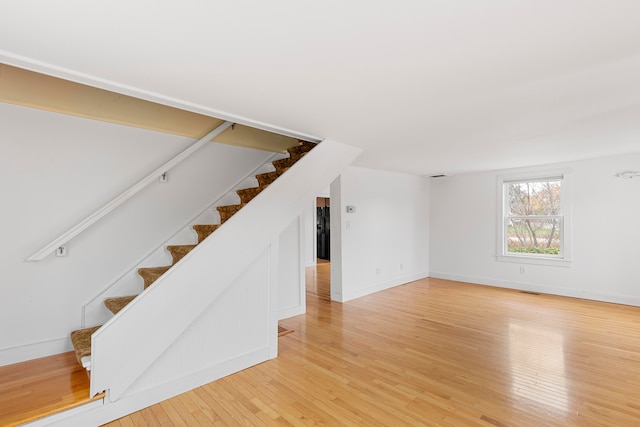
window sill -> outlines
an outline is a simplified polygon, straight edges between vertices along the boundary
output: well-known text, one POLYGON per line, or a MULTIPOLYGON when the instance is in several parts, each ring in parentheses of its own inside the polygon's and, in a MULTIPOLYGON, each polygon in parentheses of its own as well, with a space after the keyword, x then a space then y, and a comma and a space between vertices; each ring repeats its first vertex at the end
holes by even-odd
POLYGON ((506 262, 523 264, 544 265, 562 267, 570 267, 573 262, 569 259, 563 259, 543 257, 536 257, 517 255, 497 255, 496 260, 500 262, 506 262))

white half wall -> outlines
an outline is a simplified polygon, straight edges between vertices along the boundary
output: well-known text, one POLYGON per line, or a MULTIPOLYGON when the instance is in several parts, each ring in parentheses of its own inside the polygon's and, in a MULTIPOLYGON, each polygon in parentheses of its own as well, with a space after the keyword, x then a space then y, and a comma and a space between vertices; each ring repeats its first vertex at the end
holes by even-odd
MULTIPOLYGON (((262 355, 262 361, 277 353, 276 325, 271 306, 272 294, 277 291, 277 283, 273 283, 278 274, 273 274, 277 263, 277 256, 271 255, 272 251, 278 251, 278 244, 269 247, 253 261, 248 266, 220 295, 176 340, 168 349, 154 361, 126 392, 123 397, 136 395, 163 384, 186 380, 198 373, 211 371, 231 363, 239 370, 252 365, 245 365, 243 356, 255 353, 262 355)), ((213 377, 200 376, 199 383, 191 388, 219 379, 217 375, 213 377)), ((171 307, 167 308, 167 321, 171 322, 171 307)), ((158 325, 158 333, 163 331, 162 325, 158 325)), ((176 312, 186 307, 175 307, 176 312)))
POLYGON ((305 269, 304 264, 305 231, 304 228, 306 223, 304 214, 300 216, 281 233, 279 237, 279 246, 278 287, 278 318, 282 319, 305 313, 306 309, 305 269))
POLYGON ((0 103, 0 192, 2 199, 0 230, 4 243, 0 248, 0 325, 7 325, 0 334, 0 366, 71 350, 69 332, 80 327, 82 305, 128 270, 188 222, 204 208, 226 192, 235 182, 265 161, 273 153, 211 143, 169 172, 169 183, 154 183, 67 244, 68 256, 59 258, 51 255, 39 262, 25 262, 26 258, 115 197, 193 143, 192 139, 0 103))
MULTIPOLYGON (((111 402, 108 397, 99 405, 80 411, 72 410, 37 421, 34 425, 71 427, 98 426, 169 398, 267 360, 277 354, 277 325, 272 306, 268 301, 275 301, 273 294, 277 292, 277 264, 278 242, 274 242, 250 264, 217 299, 203 311, 175 341, 172 345, 147 367, 145 371, 117 401, 111 402)), ((156 325, 159 334, 164 330, 163 325, 156 325)), ((172 318, 170 308, 166 321, 170 323, 172 318)))
POLYGON ((640 305, 640 275, 636 269, 639 258, 638 242, 640 238, 640 179, 621 179, 613 175, 628 170, 640 171, 640 153, 629 155, 593 159, 533 168, 470 174, 434 179, 431 185, 431 221, 430 276, 440 278, 612 302, 640 305), (511 263, 496 261, 497 194, 496 181, 499 174, 559 168, 571 168, 572 232, 572 265, 568 267, 511 263), (520 273, 520 266, 524 267, 524 274, 520 273))
MULTIPOLYGON (((91 395, 108 389, 111 402, 119 399, 161 353, 174 344, 180 335, 232 282, 246 267, 255 258, 298 218, 310 198, 338 176, 362 150, 333 141, 325 140, 290 168, 218 229, 210 238, 206 239, 159 278, 137 298, 120 311, 92 335, 91 374, 91 395), (166 316, 171 307, 176 307, 169 320, 166 316), (163 325, 162 334, 155 333, 159 324, 163 325), (179 307, 189 307, 188 311, 179 307)), ((278 306, 277 296, 273 292, 274 298, 268 303, 273 313, 273 337, 276 338, 278 306)), ((272 352, 268 357, 275 357, 278 353, 272 352)))
POLYGON ((429 269, 429 178, 405 174, 349 166, 331 186, 331 298, 338 301, 346 301, 412 281, 427 277, 429 269), (355 213, 346 213, 346 206, 355 206, 355 213))

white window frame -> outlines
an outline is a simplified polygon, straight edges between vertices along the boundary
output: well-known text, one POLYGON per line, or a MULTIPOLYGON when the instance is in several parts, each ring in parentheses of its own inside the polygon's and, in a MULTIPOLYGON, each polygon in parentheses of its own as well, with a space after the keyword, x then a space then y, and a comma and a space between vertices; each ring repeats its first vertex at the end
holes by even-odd
POLYGON ((501 175, 497 176, 497 246, 496 257, 497 261, 517 263, 568 267, 572 264, 571 251, 571 169, 555 169, 551 170, 535 171, 501 175), (560 197, 561 201, 560 215, 554 216, 560 219, 561 228, 560 235, 561 246, 560 251, 562 255, 558 256, 539 254, 517 253, 509 253, 507 247, 506 225, 507 219, 507 199, 505 195, 505 184, 512 182, 543 181, 549 179, 558 179, 562 181, 560 197))

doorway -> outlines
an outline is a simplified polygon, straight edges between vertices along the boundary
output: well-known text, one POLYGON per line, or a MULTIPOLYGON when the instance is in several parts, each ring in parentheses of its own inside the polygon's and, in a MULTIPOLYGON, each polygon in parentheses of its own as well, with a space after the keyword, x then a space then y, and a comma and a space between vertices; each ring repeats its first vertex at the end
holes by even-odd
POLYGON ((331 300, 330 289, 330 201, 330 197, 317 197, 315 205, 315 234, 314 238, 315 242, 315 265, 306 267, 306 290, 308 294, 312 294, 322 299, 331 300))
POLYGON ((323 262, 321 261, 330 262, 330 198, 324 197, 316 197, 316 216, 317 254, 318 262, 323 262))

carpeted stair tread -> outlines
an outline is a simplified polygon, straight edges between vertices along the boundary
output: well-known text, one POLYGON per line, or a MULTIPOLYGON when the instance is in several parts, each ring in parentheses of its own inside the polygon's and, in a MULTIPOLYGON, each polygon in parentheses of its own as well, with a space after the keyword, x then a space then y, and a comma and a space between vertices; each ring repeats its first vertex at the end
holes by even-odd
POLYGON ((167 250, 171 253, 174 265, 179 261, 197 245, 167 245, 167 250))
POLYGON ((198 243, 200 243, 212 233, 221 225, 219 224, 198 224, 200 225, 195 225, 192 227, 196 232, 198 236, 198 243))
POLYGON ((240 198, 241 199, 241 203, 245 204, 247 203, 255 197, 263 190, 268 186, 259 186, 257 187, 253 187, 244 189, 236 190, 236 192, 240 198))
POLYGON ((303 153, 292 155, 290 155, 290 157, 277 160, 273 161, 272 163, 276 170, 285 170, 292 166, 294 164, 303 157, 307 153, 305 152, 303 153))
POLYGON ((116 314, 129 303, 134 299, 135 299, 137 295, 132 296, 118 297, 104 299, 105 306, 114 314, 116 314))
POLYGON ((147 267, 138 269, 138 273, 144 280, 144 286, 145 290, 148 287, 163 274, 172 266, 163 266, 161 267, 147 267))
POLYGON ((267 186, 277 179, 277 178, 285 172, 288 168, 287 169, 283 169, 256 175, 256 179, 258 180, 260 186, 267 186))
POLYGON ((246 205, 242 203, 240 204, 234 205, 220 206, 216 207, 216 208, 220 215, 221 223, 223 223, 236 213, 243 207, 246 205))
POLYGON ((87 328, 74 331, 71 334, 71 339, 74 349, 75 353, 78 363, 82 365, 82 361, 81 360, 83 357, 90 356, 91 352, 91 335, 102 326, 94 326, 96 327, 87 328))
POLYGON ((309 151, 315 147, 317 145, 314 143, 307 142, 305 141, 301 141, 301 144, 290 148, 287 151, 292 155, 296 154, 305 153, 309 151))

